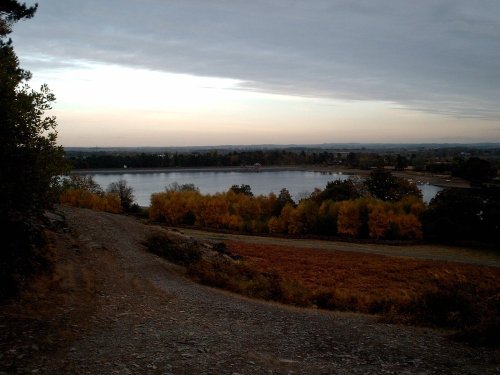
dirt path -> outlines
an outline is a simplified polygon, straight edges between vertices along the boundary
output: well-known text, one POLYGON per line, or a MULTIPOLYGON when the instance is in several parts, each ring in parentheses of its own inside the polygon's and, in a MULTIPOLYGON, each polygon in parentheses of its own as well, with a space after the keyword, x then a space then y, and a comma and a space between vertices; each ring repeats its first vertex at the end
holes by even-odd
POLYGON ((259 244, 272 245, 276 245, 333 250, 352 252, 376 254, 389 256, 406 257, 421 259, 460 262, 465 263, 500 267, 500 252, 490 251, 481 251, 465 248, 440 245, 419 245, 397 246, 382 244, 371 244, 305 239, 295 239, 274 237, 256 236, 210 232, 199 230, 184 228, 179 228, 179 231, 187 235, 200 240, 215 241, 234 241, 259 244))
POLYGON ((47 292, 29 296, 32 308, 19 314, 24 302, 0 310, 2 333, 0 373, 75 374, 375 374, 500 374, 497 351, 471 348, 448 340, 438 331, 377 323, 376 318, 357 314, 335 313, 309 309, 297 309, 248 299, 196 284, 184 277, 181 269, 145 252, 141 242, 149 232, 164 229, 144 226, 133 218, 65 207, 60 210, 66 216, 71 234, 58 232, 51 236, 56 252, 61 259, 56 273, 59 278, 48 283, 47 292))

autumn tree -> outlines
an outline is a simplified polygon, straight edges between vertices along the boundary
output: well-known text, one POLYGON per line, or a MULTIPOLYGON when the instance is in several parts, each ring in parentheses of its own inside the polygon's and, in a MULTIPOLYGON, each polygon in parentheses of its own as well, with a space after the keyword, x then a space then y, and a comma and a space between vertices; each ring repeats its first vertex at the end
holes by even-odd
POLYGON ((282 209, 288 204, 295 206, 295 203, 288 189, 284 188, 282 188, 278 196, 273 210, 273 214, 277 216, 280 215, 282 209))
POLYGON ((343 235, 347 235, 353 237, 358 236, 360 229, 362 225, 360 211, 360 207, 357 201, 344 201, 340 203, 338 212, 337 227, 338 233, 343 235))
POLYGON ((317 225, 319 234, 330 235, 337 235, 337 223, 338 217, 339 203, 332 200, 326 200, 321 203, 319 208, 318 215, 318 220, 317 225))
POLYGON ((288 232, 291 234, 298 234, 315 233, 318 216, 319 208, 315 200, 308 200, 304 200, 292 211, 289 219, 288 228, 288 232))

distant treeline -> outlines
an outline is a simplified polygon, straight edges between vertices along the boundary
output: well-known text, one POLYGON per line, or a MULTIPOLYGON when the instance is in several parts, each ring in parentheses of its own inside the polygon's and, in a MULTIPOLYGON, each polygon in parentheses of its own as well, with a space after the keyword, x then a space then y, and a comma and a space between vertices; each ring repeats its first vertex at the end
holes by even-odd
POLYGON ((183 153, 176 152, 172 153, 152 154, 147 153, 129 154, 105 153, 68 153, 67 157, 74 169, 119 168, 126 166, 130 168, 181 167, 193 167, 238 166, 253 165, 257 163, 264 165, 336 164, 340 163, 343 157, 341 153, 323 152, 296 152, 284 150, 258 150, 254 151, 232 151, 225 153, 214 151, 183 153))
POLYGON ((282 165, 286 166, 301 165, 341 165, 345 167, 363 169, 367 170, 391 165, 395 170, 403 170, 410 167, 415 170, 436 173, 445 173, 464 178, 473 182, 482 182, 487 181, 495 177, 499 168, 499 158, 495 150, 483 150, 479 152, 453 152, 449 150, 437 150, 406 153, 346 152, 338 152, 314 150, 275 149, 277 150, 236 150, 230 151, 210 150, 202 152, 130 153, 98 152, 67 152, 66 157, 74 169, 132 168, 210 167, 226 167, 249 166, 257 164, 265 166, 282 165), (479 153, 481 157, 475 155, 479 153))

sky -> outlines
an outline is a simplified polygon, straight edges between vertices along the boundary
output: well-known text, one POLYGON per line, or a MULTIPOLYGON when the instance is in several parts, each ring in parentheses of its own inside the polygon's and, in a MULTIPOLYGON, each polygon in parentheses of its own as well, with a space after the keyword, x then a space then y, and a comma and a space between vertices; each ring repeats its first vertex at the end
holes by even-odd
POLYGON ((35 18, 17 23, 11 36, 22 66, 34 73, 30 85, 35 88, 46 82, 57 97, 52 113, 58 118, 58 141, 64 146, 188 146, 268 144, 371 143, 453 143, 500 142, 500 1, 496 0, 209 0, 40 0, 35 18))

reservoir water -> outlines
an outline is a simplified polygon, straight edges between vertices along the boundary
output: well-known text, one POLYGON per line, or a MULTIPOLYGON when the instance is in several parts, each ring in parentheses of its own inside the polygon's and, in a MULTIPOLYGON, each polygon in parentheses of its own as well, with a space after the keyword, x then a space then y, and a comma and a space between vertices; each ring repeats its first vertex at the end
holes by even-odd
MULTIPOLYGON (((309 194, 316 188, 323 189, 329 181, 338 180, 343 180, 356 177, 337 173, 301 171, 203 171, 184 171, 180 172, 133 173, 89 173, 100 186, 105 190, 110 183, 123 179, 133 188, 136 201, 140 206, 149 206, 151 193, 164 191, 165 187, 175 182, 179 184, 193 184, 198 187, 203 194, 213 194, 226 191, 233 185, 248 184, 255 195, 266 195, 272 192, 278 195, 282 188, 287 188, 296 202, 309 194)), ((422 192, 424 201, 427 202, 435 196, 442 188, 432 185, 422 184, 418 185, 422 192)))

